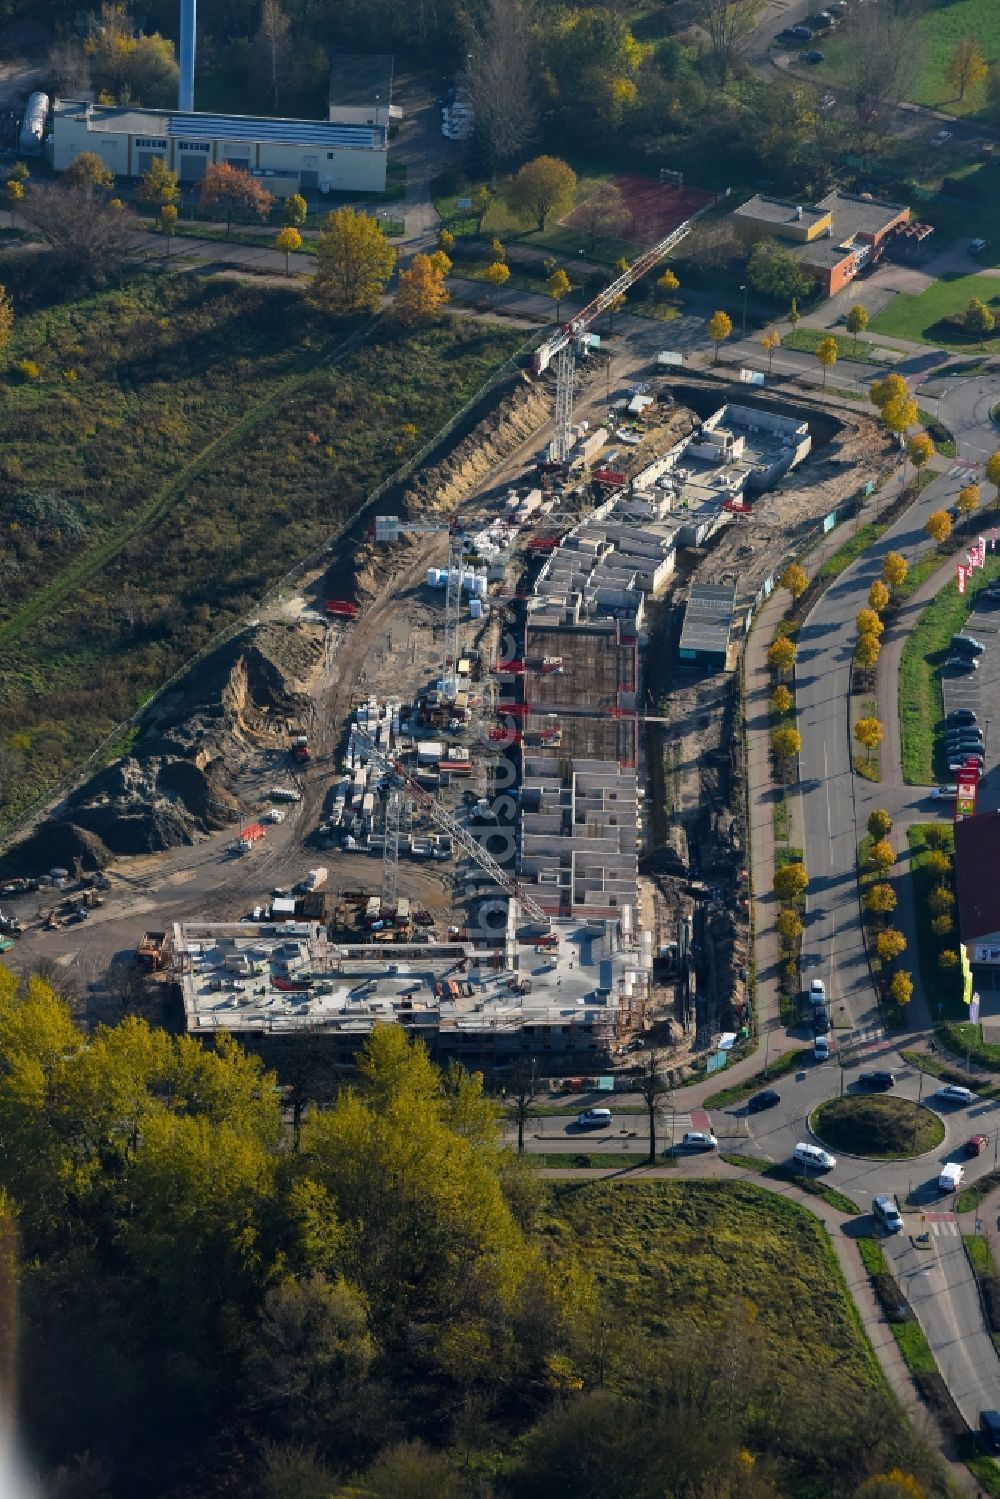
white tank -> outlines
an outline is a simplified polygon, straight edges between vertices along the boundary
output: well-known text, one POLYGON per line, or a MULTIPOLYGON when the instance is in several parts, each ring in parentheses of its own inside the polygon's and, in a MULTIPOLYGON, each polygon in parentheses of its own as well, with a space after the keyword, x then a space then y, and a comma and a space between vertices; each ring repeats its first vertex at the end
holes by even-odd
POLYGON ((482 601, 477 597, 472 597, 470 604, 470 619, 475 620, 479 620, 482 616, 482 601))
POLYGON ((25 110, 20 135, 20 150, 25 153, 37 153, 41 150, 44 134, 44 130, 49 108, 49 98, 44 92, 35 92, 29 97, 25 110))

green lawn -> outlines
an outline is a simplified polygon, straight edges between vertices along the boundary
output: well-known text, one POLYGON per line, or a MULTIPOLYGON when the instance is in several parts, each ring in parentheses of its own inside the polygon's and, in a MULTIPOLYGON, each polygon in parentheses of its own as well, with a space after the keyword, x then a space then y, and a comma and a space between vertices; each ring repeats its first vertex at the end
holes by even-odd
POLYGON ((832 333, 827 329, 805 328, 799 327, 782 338, 782 347, 803 352, 814 353, 818 345, 829 337, 833 337, 837 346, 839 360, 853 360, 870 363, 887 363, 887 361, 872 358, 874 346, 863 335, 859 335, 856 341, 851 334, 832 333))
POLYGON ((762 1071, 740 1082, 710 1095, 704 1101, 705 1109, 722 1109, 741 1102, 757 1091, 774 1084, 775 1080, 797 1069, 812 1056, 809 1048, 796 1048, 777 1057, 770 1061, 766 1077, 762 1071))
POLYGON ((925 1107, 898 1098, 851 1095, 826 1101, 813 1114, 810 1123, 818 1138, 832 1151, 840 1151, 870 1159, 893 1160, 922 1154, 940 1144, 945 1136, 945 1128, 937 1114, 925 1107))
MULTIPOLYGON (((958 42, 967 35, 976 36, 988 62, 1000 62, 1000 8, 993 0, 931 0, 923 12, 916 15, 912 24, 917 33, 918 71, 907 96, 911 101, 955 114, 972 114, 985 111, 985 94, 982 87, 969 92, 964 100, 958 99, 956 90, 947 77, 948 64, 958 42)), ((855 45, 851 27, 847 23, 834 35, 822 39, 820 45, 825 55, 824 63, 815 71, 819 78, 846 84, 852 76, 852 55, 855 45)))
POLYGON ((987 353, 1000 352, 1000 333, 988 338, 983 342, 944 320, 965 310, 973 296, 980 299, 996 313, 1000 311, 1000 279, 978 275, 961 276, 952 274, 943 276, 918 295, 900 293, 872 319, 869 331, 959 351, 978 351, 984 346, 987 353))
MULTIPOLYGON (((975 570, 962 596, 958 593, 956 580, 951 577, 933 601, 923 610, 904 647, 899 674, 899 707, 902 763, 905 781, 912 785, 929 785, 950 779, 943 746, 943 704, 940 671, 947 658, 951 636, 962 629, 974 607, 977 596, 992 576, 1000 575, 1000 558, 987 550, 985 568, 975 570)), ((938 555, 921 560, 929 575, 944 561, 938 555)), ((993 521, 996 511, 983 512, 984 525, 993 521)), ((920 580, 910 576, 906 582, 915 587, 920 580)))
POLYGON ((877 523, 869 523, 857 530, 854 535, 825 560, 818 571, 821 578, 836 578, 842 573, 884 534, 887 528, 887 524, 877 523))

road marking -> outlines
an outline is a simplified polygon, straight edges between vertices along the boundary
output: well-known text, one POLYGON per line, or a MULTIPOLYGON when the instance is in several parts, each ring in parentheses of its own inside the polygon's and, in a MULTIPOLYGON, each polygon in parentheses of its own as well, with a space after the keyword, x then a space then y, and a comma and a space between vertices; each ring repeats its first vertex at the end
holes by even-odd
POLYGON ((828 759, 827 747, 824 742, 824 783, 826 802, 828 834, 829 861, 832 868, 833 862, 832 833, 832 820, 829 788, 828 759))
POLYGON ((935 1222, 931 1224, 931 1230, 934 1235, 939 1236, 958 1236, 959 1232, 958 1224, 954 1220, 949 1222, 935 1222))

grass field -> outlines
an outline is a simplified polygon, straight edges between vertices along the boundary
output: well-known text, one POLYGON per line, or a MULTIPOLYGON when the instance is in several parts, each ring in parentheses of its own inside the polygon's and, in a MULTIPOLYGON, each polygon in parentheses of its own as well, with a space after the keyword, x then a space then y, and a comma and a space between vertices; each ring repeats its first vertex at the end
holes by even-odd
POLYGON ((848 1216, 857 1216, 861 1210, 855 1202, 844 1194, 811 1176, 806 1175, 791 1164, 771 1162, 763 1158, 732 1152, 722 1152, 719 1158, 729 1164, 759 1173, 764 1179, 787 1182, 795 1185, 801 1190, 822 1200, 830 1206, 848 1216))
POLYGON ((577 1242, 601 1283, 610 1291, 623 1323, 641 1322, 655 1346, 678 1336, 681 1324, 704 1327, 731 1296, 747 1296, 754 1302, 769 1349, 781 1353, 782 1367, 790 1378, 813 1363, 837 1384, 846 1379, 868 1389, 882 1382, 878 1367, 862 1333, 827 1236, 817 1219, 793 1202, 750 1183, 654 1181, 623 1184, 595 1182, 553 1188, 554 1244, 568 1234, 577 1242), (808 1306, 808 1316, 796 1314, 808 1306))
MULTIPOLYGON (((986 105, 983 88, 969 92, 964 100, 958 99, 956 90, 947 77, 948 64, 958 42, 967 35, 976 36, 988 62, 1000 62, 1000 10, 994 0, 931 0, 930 4, 912 20, 917 36, 918 69, 912 87, 907 90, 907 98, 912 102, 960 115, 981 113, 986 105)), ((825 55, 824 63, 816 71, 821 78, 843 83, 851 79, 851 62, 854 45, 850 26, 846 26, 835 35, 823 39, 820 45, 825 55)))
MULTIPOLYGON (((924 609, 908 637, 901 658, 899 678, 899 706, 902 768, 906 782, 915 786, 950 780, 943 741, 943 704, 940 671, 948 655, 951 636, 961 630, 975 606, 978 595, 992 577, 1000 575, 1000 558, 987 551, 985 568, 975 570, 967 581, 965 595, 959 594, 954 577, 949 578, 937 596, 924 609)), ((945 559, 934 555, 921 561, 921 568, 926 564, 925 576, 929 576, 945 559)), ((906 580, 913 587, 920 586, 921 576, 906 580)))
POLYGON ((766 1078, 762 1071, 747 1079, 710 1095, 704 1100, 704 1106, 708 1109, 728 1107, 741 1102, 757 1091, 774 1083, 776 1079, 796 1070, 811 1058, 811 1050, 807 1048, 796 1048, 775 1058, 770 1062, 766 1078))
POLYGON ((837 346, 838 360, 853 360, 871 363, 886 363, 886 360, 872 359, 874 345, 861 334, 856 341, 852 335, 832 333, 828 329, 796 328, 793 332, 784 336, 782 340, 782 347, 803 352, 814 353, 818 345, 829 337, 833 337, 837 346))
POLYGON ((4 791, 8 819, 85 756, 182 664, 254 604, 276 580, 358 510, 369 492, 427 440, 517 347, 524 335, 458 318, 405 336, 391 324, 358 331, 315 313, 295 287, 258 286, 190 273, 137 276, 121 288, 19 318, 12 355, 37 361, 40 378, 7 385, 0 413, 0 507, 5 585, 0 594, 0 643, 5 663, 0 701, 0 742, 15 746, 16 765, 4 791))
POLYGON ((945 1137, 944 1125, 936 1114, 924 1107, 917 1107, 909 1101, 887 1097, 846 1096, 827 1101, 816 1110, 810 1122, 818 1138, 833 1151, 837 1150, 871 1159, 899 1159, 922 1154, 938 1145, 945 1137))
POLYGON ((966 310, 972 297, 980 299, 996 314, 1000 309, 1000 282, 996 278, 974 275, 945 274, 918 295, 900 293, 870 321, 869 331, 959 351, 984 351, 989 354, 1000 352, 1000 333, 981 341, 946 320, 966 310))

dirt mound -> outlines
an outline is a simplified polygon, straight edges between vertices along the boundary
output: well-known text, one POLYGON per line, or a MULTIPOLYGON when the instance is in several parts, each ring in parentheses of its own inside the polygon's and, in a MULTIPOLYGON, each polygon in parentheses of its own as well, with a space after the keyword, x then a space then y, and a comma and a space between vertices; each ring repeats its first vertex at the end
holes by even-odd
POLYGON ((102 770, 69 797, 59 812, 3 857, 2 869, 33 874, 59 864, 71 868, 77 857, 85 870, 103 867, 117 857, 144 854, 193 843, 197 837, 239 821, 244 809, 233 787, 260 749, 286 742, 285 717, 308 718, 312 708, 303 691, 324 662, 326 631, 320 623, 287 623, 270 621, 221 650, 175 694, 157 704, 150 723, 141 734, 131 755, 102 770))

